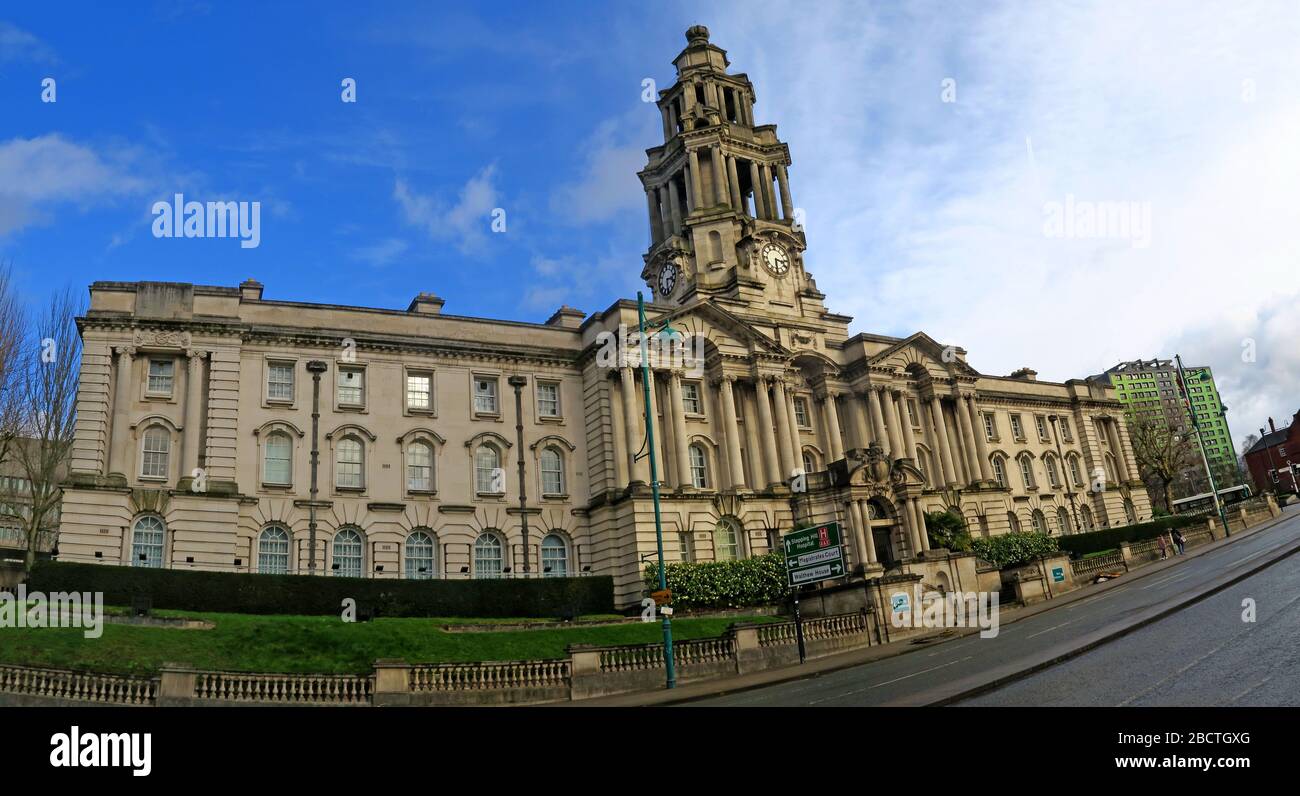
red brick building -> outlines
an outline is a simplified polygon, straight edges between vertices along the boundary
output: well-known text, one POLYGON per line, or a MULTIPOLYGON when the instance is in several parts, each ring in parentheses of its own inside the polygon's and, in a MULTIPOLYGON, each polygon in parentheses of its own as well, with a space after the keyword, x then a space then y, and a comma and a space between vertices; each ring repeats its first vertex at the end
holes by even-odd
POLYGON ((1300 473, 1300 421, 1300 412, 1297 412, 1289 426, 1279 429, 1275 427, 1273 419, 1269 418, 1269 430, 1260 429, 1261 439, 1244 453, 1245 462, 1258 491, 1300 492, 1297 488, 1297 477, 1300 473))

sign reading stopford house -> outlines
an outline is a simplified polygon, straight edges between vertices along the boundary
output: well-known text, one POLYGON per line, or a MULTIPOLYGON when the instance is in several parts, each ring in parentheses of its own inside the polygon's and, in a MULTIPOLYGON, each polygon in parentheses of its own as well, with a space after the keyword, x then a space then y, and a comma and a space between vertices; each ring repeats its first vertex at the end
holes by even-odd
POLYGON ((783 537, 784 551, 788 582, 791 587, 844 576, 846 572, 839 522, 831 522, 800 530, 793 531, 783 537))

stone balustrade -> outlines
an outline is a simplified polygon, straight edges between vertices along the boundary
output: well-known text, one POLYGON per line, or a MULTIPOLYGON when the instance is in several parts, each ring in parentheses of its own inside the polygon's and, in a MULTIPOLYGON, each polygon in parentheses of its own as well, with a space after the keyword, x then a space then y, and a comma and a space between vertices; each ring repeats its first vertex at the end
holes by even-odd
POLYGON ((3 665, 0 669, 0 695, 14 695, 17 699, 7 704, 24 704, 24 696, 46 704, 70 701, 112 705, 153 705, 156 699, 158 680, 147 678, 3 665))

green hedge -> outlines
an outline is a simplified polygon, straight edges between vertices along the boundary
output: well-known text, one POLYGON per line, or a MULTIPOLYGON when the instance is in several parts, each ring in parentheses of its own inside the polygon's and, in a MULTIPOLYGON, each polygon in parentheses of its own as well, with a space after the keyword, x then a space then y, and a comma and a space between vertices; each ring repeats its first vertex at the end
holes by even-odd
POLYGON ((1118 548, 1122 542, 1137 542, 1151 539, 1172 529, 1205 524, 1205 516, 1176 515, 1161 518, 1148 522, 1059 537, 1060 547, 1077 557, 1091 553, 1118 548))
POLYGON ((1041 533, 1030 532, 1004 534, 986 538, 982 537, 972 539, 972 549, 978 557, 996 565, 1001 568, 1023 564, 1040 556, 1058 552, 1058 538, 1041 533))
MULTIPOLYGON (((778 552, 743 560, 699 563, 669 563, 666 568, 666 583, 672 594, 673 607, 724 609, 760 606, 780 602, 788 596, 787 577, 783 553, 778 552)), ((644 575, 647 592, 658 589, 657 563, 647 565, 644 575)))
POLYGON ((277 575, 154 569, 48 561, 36 563, 27 584, 30 591, 102 592, 107 605, 130 605, 135 595, 149 595, 155 608, 193 611, 268 614, 339 615, 345 598, 354 599, 359 609, 372 608, 378 617, 556 617, 613 613, 613 578, 595 577, 476 580, 430 580, 364 579, 329 576, 277 575))

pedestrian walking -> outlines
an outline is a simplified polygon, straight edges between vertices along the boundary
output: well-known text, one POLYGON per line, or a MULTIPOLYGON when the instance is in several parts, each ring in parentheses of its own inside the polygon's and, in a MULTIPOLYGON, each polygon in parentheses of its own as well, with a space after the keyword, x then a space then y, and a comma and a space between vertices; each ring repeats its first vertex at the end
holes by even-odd
POLYGON ((1185 538, 1180 530, 1173 530, 1173 536, 1174 542, 1177 547, 1179 555, 1185 555, 1185 538))
POLYGON ((1160 560, 1166 560, 1168 554, 1168 550, 1163 533, 1157 537, 1157 545, 1160 556, 1160 560))

